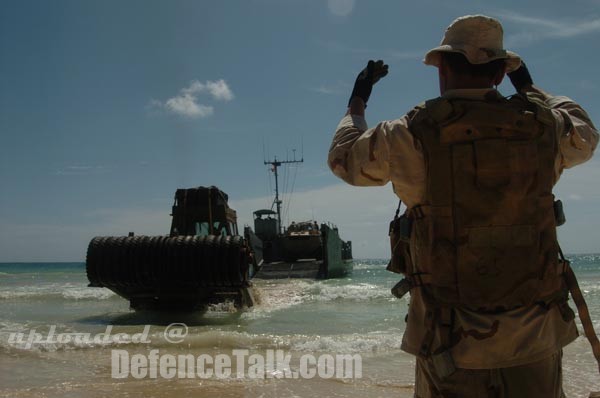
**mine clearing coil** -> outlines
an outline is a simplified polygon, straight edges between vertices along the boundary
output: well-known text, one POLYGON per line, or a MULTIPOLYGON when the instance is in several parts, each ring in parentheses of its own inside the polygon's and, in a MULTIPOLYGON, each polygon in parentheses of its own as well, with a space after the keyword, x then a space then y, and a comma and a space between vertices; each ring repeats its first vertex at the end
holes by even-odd
POLYGON ((243 237, 239 236, 179 236, 175 237, 161 236, 111 237, 96 237, 89 244, 87 255, 86 271, 91 286, 121 289, 136 288, 158 288, 169 286, 185 288, 243 287, 248 285, 248 267, 246 246, 243 237))

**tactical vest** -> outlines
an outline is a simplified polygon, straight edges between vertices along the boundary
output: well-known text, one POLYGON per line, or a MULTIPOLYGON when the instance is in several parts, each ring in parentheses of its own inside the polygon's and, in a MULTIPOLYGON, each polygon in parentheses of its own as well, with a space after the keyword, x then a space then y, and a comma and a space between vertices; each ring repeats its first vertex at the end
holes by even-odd
POLYGON ((552 190, 554 183, 554 166, 558 148, 555 121, 549 109, 531 99, 515 95, 509 99, 499 98, 476 100, 437 98, 417 107, 409 115, 409 129, 422 144, 427 172, 425 195, 422 203, 409 209, 407 213, 412 222, 410 238, 410 256, 405 273, 437 303, 453 307, 463 307, 479 311, 502 311, 539 302, 549 302, 559 295, 564 295, 564 282, 560 271, 552 190))

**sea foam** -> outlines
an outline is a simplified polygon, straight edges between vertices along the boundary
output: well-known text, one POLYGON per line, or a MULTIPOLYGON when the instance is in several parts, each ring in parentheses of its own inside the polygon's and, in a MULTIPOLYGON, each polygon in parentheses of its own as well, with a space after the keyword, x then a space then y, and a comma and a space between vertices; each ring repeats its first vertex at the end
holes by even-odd
POLYGON ((90 288, 72 283, 63 284, 55 283, 53 284, 47 284, 36 286, 26 285, 28 286, 5 287, 0 290, 0 300, 24 300, 31 299, 35 300, 50 299, 83 300, 106 300, 116 295, 108 289, 98 288, 90 288))

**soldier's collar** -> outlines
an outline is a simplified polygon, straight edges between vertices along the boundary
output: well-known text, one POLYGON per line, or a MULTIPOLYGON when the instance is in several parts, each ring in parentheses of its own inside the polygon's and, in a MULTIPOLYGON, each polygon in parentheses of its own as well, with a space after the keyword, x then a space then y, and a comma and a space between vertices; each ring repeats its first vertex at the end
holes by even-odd
POLYGON ((458 89, 448 90, 440 97, 447 99, 454 99, 458 98, 463 99, 484 100, 497 99, 504 98, 497 90, 490 88, 484 88, 482 89, 458 89))

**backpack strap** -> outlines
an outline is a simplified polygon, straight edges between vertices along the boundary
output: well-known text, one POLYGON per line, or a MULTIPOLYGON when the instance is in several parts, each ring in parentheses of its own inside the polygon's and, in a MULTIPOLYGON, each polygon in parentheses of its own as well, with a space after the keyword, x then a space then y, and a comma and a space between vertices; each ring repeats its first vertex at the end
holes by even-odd
POLYGON ((402 201, 403 200, 399 199, 399 203, 394 216, 394 220, 398 218, 402 203, 402 201))

